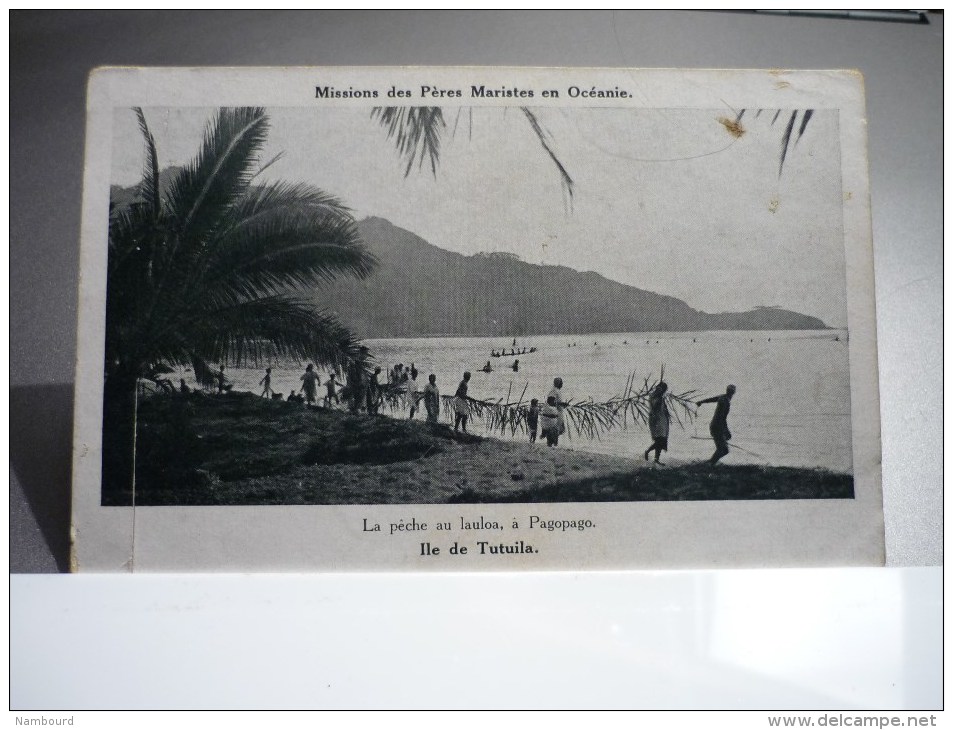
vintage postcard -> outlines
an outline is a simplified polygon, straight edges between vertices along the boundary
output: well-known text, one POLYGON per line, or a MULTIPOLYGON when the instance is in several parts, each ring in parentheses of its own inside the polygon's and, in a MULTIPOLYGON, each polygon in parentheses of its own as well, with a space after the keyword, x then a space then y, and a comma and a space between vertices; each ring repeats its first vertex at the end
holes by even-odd
POLYGON ((863 81, 857 72, 498 68, 104 68, 89 79, 75 430, 72 566, 76 571, 547 570, 883 564, 884 555, 875 320, 863 81))

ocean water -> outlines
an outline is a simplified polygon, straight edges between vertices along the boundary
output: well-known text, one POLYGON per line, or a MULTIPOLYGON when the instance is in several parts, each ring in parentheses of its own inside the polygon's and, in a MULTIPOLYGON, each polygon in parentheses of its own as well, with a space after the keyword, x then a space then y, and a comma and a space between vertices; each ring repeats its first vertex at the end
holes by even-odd
MULTIPOLYGON (((416 364, 421 389, 432 372, 443 395, 453 395, 464 371, 472 372, 469 394, 476 399, 518 399, 525 388, 525 402, 534 397, 544 401, 555 377, 562 377, 564 399, 604 401, 623 392, 629 375, 634 373, 639 382, 657 379, 663 367, 671 393, 696 390, 695 400, 723 393, 729 382, 737 387, 728 420, 733 436, 727 462, 822 468, 851 473, 851 430, 847 332, 843 330, 815 331, 735 331, 672 333, 620 333, 540 336, 517 339, 517 347, 537 347, 535 354, 493 358, 490 350, 511 349, 512 339, 459 337, 367 340, 366 344, 383 370, 380 381, 386 382, 386 371, 396 363, 416 364), (489 359, 495 372, 479 371, 489 359), (519 372, 510 369, 514 360, 519 359, 519 372)), ((681 426, 673 419, 665 462, 675 464, 708 458, 714 448, 707 429, 715 405, 702 406, 696 419, 681 426)), ((646 427, 630 425, 627 430, 614 430, 594 440, 576 435, 560 439, 560 447, 641 459, 651 440, 646 427)), ((300 390, 303 365, 274 363, 272 389, 287 396, 291 390, 300 390)), ((264 366, 254 369, 226 368, 236 390, 259 391, 264 366)), ((470 432, 485 433, 478 418, 470 424, 470 432)), ((327 374, 319 369, 322 384, 327 374)))

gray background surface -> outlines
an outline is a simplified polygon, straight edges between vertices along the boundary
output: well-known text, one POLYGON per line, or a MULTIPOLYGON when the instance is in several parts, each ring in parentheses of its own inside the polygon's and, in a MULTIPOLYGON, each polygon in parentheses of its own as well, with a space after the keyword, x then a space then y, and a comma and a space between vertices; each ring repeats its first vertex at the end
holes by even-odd
POLYGON ((13 572, 57 572, 67 566, 70 461, 86 76, 96 65, 489 65, 765 68, 858 68, 866 77, 878 326, 883 446, 883 480, 888 566, 928 566, 942 563, 942 413, 941 409, 942 203, 942 16, 933 15, 929 25, 697 12, 339 12, 17 12, 10 14, 11 172, 11 524, 10 567, 13 572))

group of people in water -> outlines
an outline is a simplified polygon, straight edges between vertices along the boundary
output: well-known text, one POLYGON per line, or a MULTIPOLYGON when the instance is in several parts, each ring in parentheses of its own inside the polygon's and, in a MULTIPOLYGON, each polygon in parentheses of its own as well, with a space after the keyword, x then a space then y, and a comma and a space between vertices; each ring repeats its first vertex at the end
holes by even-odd
POLYGON ((537 351, 535 347, 524 347, 522 348, 514 348, 508 351, 504 349, 498 350, 491 350, 491 357, 506 357, 534 353, 537 351))
MULTIPOLYGON (((510 369, 514 372, 519 372, 519 359, 515 359, 513 363, 506 368, 510 369)), ((491 361, 487 361, 483 368, 479 369, 485 373, 490 373, 494 371, 490 362, 491 361)))
MULTIPOLYGON (((517 348, 517 340, 514 339, 511 346, 511 348, 508 352, 505 347, 498 350, 494 349, 491 349, 491 357, 511 357, 533 353, 537 351, 537 347, 525 347, 517 348)), ((486 371, 488 372, 492 370, 488 361, 485 368, 491 368, 486 371)), ((519 369, 514 367, 514 371, 519 369)))

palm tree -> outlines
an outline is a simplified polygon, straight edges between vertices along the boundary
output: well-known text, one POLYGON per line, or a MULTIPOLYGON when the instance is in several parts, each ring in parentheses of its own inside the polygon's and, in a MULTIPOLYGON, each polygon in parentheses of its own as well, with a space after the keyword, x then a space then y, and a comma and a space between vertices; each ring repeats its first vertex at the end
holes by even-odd
POLYGON ((363 357, 359 344, 348 330, 328 314, 315 310, 298 292, 344 274, 365 277, 376 262, 364 248, 351 213, 336 198, 308 185, 277 182, 254 184, 255 169, 268 129, 268 118, 261 108, 222 108, 207 127, 200 151, 188 165, 174 172, 170 183, 161 186, 156 145, 141 109, 135 109, 146 146, 144 173, 134 203, 110 211, 105 352, 103 490, 129 494, 133 480, 137 383, 158 365, 192 367, 199 382, 208 383, 215 363, 245 355, 272 354, 342 367, 363 357))

